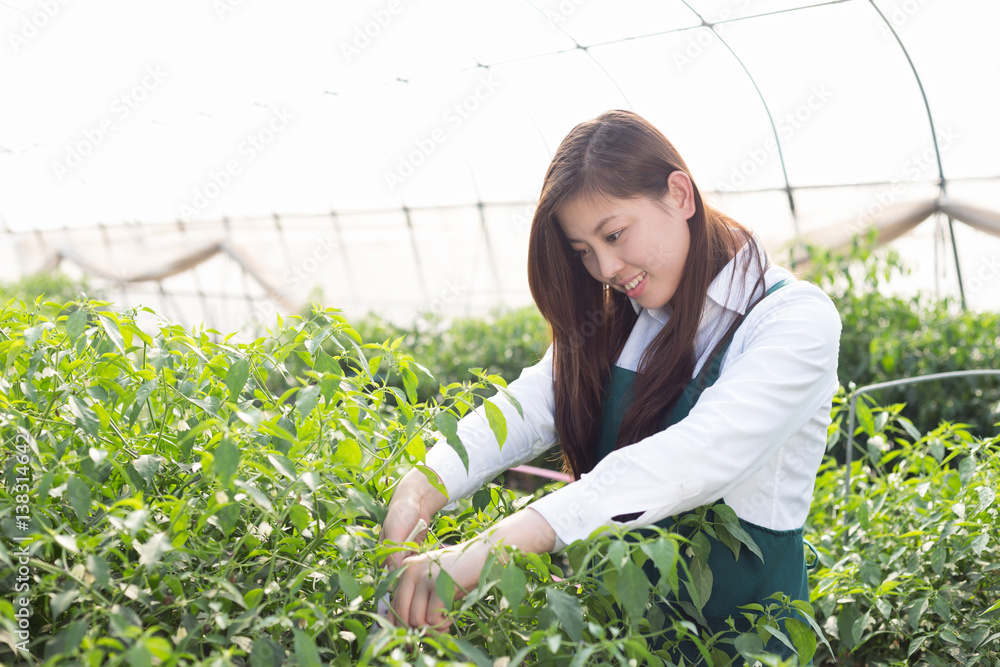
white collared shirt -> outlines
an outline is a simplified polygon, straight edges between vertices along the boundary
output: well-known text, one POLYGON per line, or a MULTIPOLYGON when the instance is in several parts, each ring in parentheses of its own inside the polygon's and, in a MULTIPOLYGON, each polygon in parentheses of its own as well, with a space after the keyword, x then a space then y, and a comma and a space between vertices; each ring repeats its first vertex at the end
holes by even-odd
MULTIPOLYGON (((744 520, 774 530, 796 529, 804 525, 811 501, 815 477, 825 451, 833 395, 838 387, 837 366, 841 320, 829 297, 813 284, 796 281, 771 294, 754 308, 737 331, 723 360, 719 379, 703 393, 687 417, 664 430, 609 454, 589 473, 529 505, 549 522, 557 535, 557 550, 606 526, 644 527, 670 516, 722 499, 744 520), (618 523, 612 517, 642 512, 632 521, 618 523)), ((500 394, 492 399, 507 419, 507 439, 500 449, 481 407, 460 420, 458 434, 469 455, 468 474, 456 452, 442 439, 427 453, 426 464, 441 477, 451 501, 467 497, 504 470, 526 463, 556 444, 551 346, 539 363, 526 369, 508 388, 521 404, 525 418, 500 394)), ((696 374, 737 313, 742 313, 760 270, 732 279, 746 247, 712 281, 695 344, 696 374)), ((635 371, 642 353, 670 316, 670 306, 650 311, 633 304, 640 314, 616 365, 635 371)), ((766 288, 792 275, 784 268, 773 266, 765 273, 766 288)))

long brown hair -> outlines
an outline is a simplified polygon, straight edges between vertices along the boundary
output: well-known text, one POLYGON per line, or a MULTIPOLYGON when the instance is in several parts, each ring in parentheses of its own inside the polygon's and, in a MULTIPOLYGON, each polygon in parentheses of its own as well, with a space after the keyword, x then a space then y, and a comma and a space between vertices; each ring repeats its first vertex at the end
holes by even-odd
MULTIPOLYGON (((531 228, 528 255, 528 278, 533 299, 552 330, 555 421, 562 447, 564 468, 576 478, 594 468, 605 382, 638 317, 628 297, 591 277, 579 259, 575 258, 556 217, 564 206, 580 197, 618 199, 648 198, 661 203, 669 191, 668 176, 676 170, 691 173, 671 142, 649 122, 633 112, 614 110, 576 126, 561 143, 547 171, 531 228)), ((631 444, 657 432, 661 421, 692 377, 695 363, 694 344, 710 283, 735 254, 753 236, 750 230, 705 204, 692 178, 696 211, 688 221, 691 241, 682 277, 671 302, 673 311, 670 319, 643 354, 633 388, 633 402, 623 418, 616 449, 631 444)), ((765 260, 752 242, 742 271, 746 272, 755 261, 763 268, 765 260)), ((751 295, 763 286, 763 272, 751 295)))

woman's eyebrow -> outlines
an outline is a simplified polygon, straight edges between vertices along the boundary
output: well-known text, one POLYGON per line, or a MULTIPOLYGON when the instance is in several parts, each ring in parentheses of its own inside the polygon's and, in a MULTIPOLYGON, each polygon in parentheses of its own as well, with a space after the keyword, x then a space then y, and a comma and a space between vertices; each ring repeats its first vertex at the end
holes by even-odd
MULTIPOLYGON (((595 229, 593 230, 592 235, 599 235, 606 224, 613 219, 621 215, 621 212, 616 212, 605 217, 600 220, 597 225, 595 229)), ((572 242, 584 242, 577 239, 567 237, 567 241, 572 242)))

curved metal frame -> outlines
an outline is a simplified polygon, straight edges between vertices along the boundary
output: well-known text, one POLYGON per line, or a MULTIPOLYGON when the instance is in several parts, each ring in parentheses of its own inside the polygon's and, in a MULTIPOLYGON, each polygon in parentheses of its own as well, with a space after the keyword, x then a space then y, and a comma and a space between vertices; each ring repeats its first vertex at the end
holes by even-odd
POLYGON ((850 401, 847 444, 847 449, 845 460, 844 496, 845 500, 851 495, 851 468, 853 461, 856 401, 862 395, 880 389, 935 380, 948 379, 958 377, 967 377, 987 375, 1000 376, 1000 370, 965 370, 931 374, 873 384, 856 389, 851 395, 850 401))
MULTIPOLYGON (((914 63, 909 53, 895 29, 880 8, 876 5, 874 0, 868 0, 870 5, 878 14, 895 39, 907 60, 918 86, 926 111, 932 138, 932 142, 938 167, 939 179, 939 185, 942 197, 947 196, 946 180, 943 169, 940 148, 938 144, 936 128, 924 86, 914 63)), ((966 310, 966 301, 960 263, 955 237, 953 219, 948 215, 947 221, 956 269, 956 274, 958 281, 962 308, 966 310)))

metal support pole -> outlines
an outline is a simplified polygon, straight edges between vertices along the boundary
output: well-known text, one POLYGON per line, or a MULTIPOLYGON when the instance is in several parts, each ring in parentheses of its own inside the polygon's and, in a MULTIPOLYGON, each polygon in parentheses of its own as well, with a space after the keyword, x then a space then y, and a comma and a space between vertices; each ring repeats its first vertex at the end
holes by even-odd
POLYGON ((851 491, 851 468, 853 459, 855 420, 855 412, 857 399, 863 394, 880 389, 935 380, 939 380, 960 377, 966 377, 988 375, 1000 376, 1000 370, 966 370, 932 374, 868 385, 857 389, 851 396, 850 403, 847 448, 845 459, 844 497, 845 501, 849 498, 851 491))

